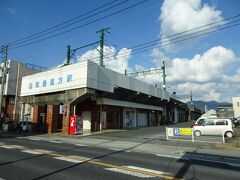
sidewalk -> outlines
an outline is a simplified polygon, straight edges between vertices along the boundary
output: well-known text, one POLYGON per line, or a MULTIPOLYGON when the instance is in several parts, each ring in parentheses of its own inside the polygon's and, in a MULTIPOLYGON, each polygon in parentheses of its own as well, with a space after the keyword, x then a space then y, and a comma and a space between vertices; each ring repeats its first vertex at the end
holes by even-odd
MULTIPOLYGON (((86 132, 82 135, 63 135, 60 133, 50 134, 13 134, 9 133, 5 134, 6 137, 17 136, 27 136, 30 138, 36 138, 40 140, 47 141, 60 141, 64 143, 71 144, 77 144, 90 146, 104 148, 110 148, 122 150, 127 150, 136 152, 140 152, 154 154, 162 154, 183 155, 187 153, 199 153, 209 155, 215 155, 233 157, 240 158, 240 140, 239 135, 233 140, 229 143, 205 143, 186 141, 166 141, 165 136, 165 126, 158 126, 156 127, 149 127, 130 130, 104 130, 100 132, 86 132)), ((186 127, 185 123, 181 124, 173 125, 175 127, 186 127)), ((3 137, 0 133, 0 138, 3 137)), ((238 130, 240 133, 240 126, 238 130)))

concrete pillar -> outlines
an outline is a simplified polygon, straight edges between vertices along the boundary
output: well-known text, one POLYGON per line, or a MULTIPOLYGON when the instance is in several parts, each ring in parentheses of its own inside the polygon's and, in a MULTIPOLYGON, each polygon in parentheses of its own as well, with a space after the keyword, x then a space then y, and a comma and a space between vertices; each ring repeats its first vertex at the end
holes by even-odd
POLYGON ((62 131, 63 134, 68 134, 69 132, 69 118, 71 114, 71 107, 70 103, 66 103, 65 105, 66 111, 63 115, 62 131))
POLYGON ((53 105, 47 105, 46 121, 47 129, 47 133, 49 134, 53 133, 53 105))
POLYGON ((36 131, 37 129, 37 127, 39 115, 39 106, 37 105, 35 105, 33 111, 33 116, 32 120, 33 126, 32 128, 34 128, 31 130, 36 131))

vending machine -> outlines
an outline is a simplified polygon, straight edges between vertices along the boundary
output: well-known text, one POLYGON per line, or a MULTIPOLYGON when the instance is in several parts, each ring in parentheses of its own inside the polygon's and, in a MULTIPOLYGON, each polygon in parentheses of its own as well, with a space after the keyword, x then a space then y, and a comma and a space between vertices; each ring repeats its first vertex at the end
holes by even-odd
POLYGON ((76 115, 74 116, 70 116, 69 130, 69 134, 73 135, 78 134, 84 133, 83 132, 83 121, 80 115, 76 115))

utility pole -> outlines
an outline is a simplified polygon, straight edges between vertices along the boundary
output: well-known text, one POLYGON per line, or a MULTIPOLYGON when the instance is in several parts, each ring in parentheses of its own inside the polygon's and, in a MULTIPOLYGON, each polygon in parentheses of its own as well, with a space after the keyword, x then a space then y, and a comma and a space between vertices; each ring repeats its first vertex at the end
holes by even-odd
POLYGON ((190 93, 190 100, 189 113, 188 121, 191 121, 191 113, 193 101, 192 100, 192 90, 190 93))
POLYGON ((71 57, 71 46, 69 44, 67 47, 67 60, 66 65, 70 65, 71 57))
POLYGON ((166 74, 165 61, 163 60, 162 70, 163 74, 163 89, 166 90, 166 74))
POLYGON ((4 46, 1 47, 1 52, 3 55, 3 67, 1 67, 1 71, 2 75, 1 73, 2 78, 1 87, 1 93, 0 108, 0 114, 2 118, 3 116, 1 115, 5 115, 2 113, 4 113, 3 100, 5 88, 6 75, 8 72, 7 68, 6 65, 7 67, 8 53, 8 45, 4 46))
POLYGON ((100 42, 99 40, 100 44, 100 51, 99 49, 100 57, 100 66, 104 67, 103 61, 104 55, 104 49, 103 51, 104 45, 104 37, 106 32, 109 33, 111 32, 107 31, 111 28, 104 28, 100 30, 95 33, 100 33, 100 42))

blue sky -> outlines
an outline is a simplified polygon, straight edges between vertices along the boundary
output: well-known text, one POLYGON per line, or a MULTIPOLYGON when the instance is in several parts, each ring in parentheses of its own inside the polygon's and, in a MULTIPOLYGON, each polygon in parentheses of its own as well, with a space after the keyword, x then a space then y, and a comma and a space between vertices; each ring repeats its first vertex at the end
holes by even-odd
MULTIPOLYGON (((110 27, 110 34, 106 34, 106 46, 113 47, 105 50, 113 52, 118 55, 122 48, 127 48, 133 46, 186 30, 212 22, 240 14, 240 1, 236 0, 230 0, 226 1, 220 0, 188 0, 184 1, 180 0, 168 0, 164 1, 158 0, 149 0, 148 2, 116 15, 70 32, 38 43, 16 49, 10 50, 8 58, 47 67, 53 67, 62 63, 66 57, 66 46, 70 44, 74 48, 76 48, 99 40, 99 34, 95 33, 100 29, 106 27, 110 27), (169 10, 171 14, 164 15, 169 10), (179 16, 184 18, 178 20, 179 16), (194 16, 190 16, 193 12, 194 16)), ((167 81, 169 85, 169 91, 177 91, 177 94, 185 94, 192 90, 195 92, 195 99, 226 101, 231 101, 231 95, 239 96, 237 91, 239 87, 238 83, 240 72, 239 68, 240 46, 240 26, 236 26, 219 32, 215 32, 196 39, 182 42, 171 47, 156 48, 153 54, 152 50, 135 55, 129 49, 129 57, 124 59, 113 57, 112 61, 118 60, 114 67, 109 63, 109 68, 118 69, 117 65, 126 67, 132 71, 140 69, 156 67, 164 57, 167 61, 167 81), (204 63, 211 64, 206 69, 204 63), (219 78, 216 78, 218 72, 221 74, 219 78), (181 72, 178 67, 184 68, 181 72), (212 59, 208 63, 206 59, 212 59)), ((2 45, 25 37, 53 26, 80 15, 109 2, 114 0, 93 0, 89 1, 69 0, 34 0, 0 0, 0 13, 1 29, 0 44, 2 45)), ((91 47, 77 52, 75 57, 78 59, 93 53, 95 47, 91 47)), ((108 12, 114 12, 142 0, 130 0, 124 4, 108 12)), ((150 78, 152 83, 161 83, 157 76, 150 78)), ((149 81, 149 77, 139 77, 140 79, 149 81)), ((83 21, 74 26, 78 26, 89 21, 83 21)), ((125 0, 118 0, 114 3, 116 4, 125 0)))

